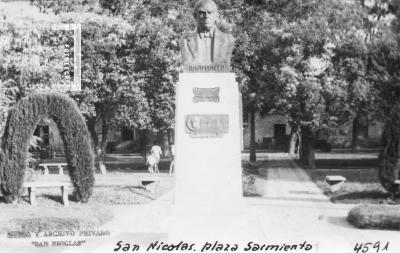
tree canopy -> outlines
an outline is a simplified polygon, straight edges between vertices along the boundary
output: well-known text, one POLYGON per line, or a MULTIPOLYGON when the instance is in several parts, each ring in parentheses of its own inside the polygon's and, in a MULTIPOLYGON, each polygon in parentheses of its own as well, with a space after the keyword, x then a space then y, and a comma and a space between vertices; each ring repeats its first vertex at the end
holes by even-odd
MULTIPOLYGON (((242 92, 245 110, 263 115, 278 114, 288 116, 291 128, 304 133, 303 162, 312 163, 312 147, 317 133, 339 125, 369 112, 371 118, 382 118, 392 102, 398 99, 397 95, 390 96, 393 85, 399 84, 399 0, 369 1, 358 0, 344 2, 312 0, 293 1, 289 0, 218 0, 220 19, 217 24, 222 30, 230 32, 237 38, 232 64, 242 92)), ((195 28, 191 10, 196 0, 182 0, 171 2, 142 0, 138 1, 116 0, 80 0, 71 2, 58 0, 30 0, 42 13, 35 19, 25 19, 21 16, 1 20, 2 48, 6 53, 1 62, 1 85, 7 89, 1 94, 14 94, 15 100, 24 95, 24 88, 32 84, 50 84, 58 81, 58 58, 49 56, 56 53, 53 41, 59 35, 50 29, 16 29, 19 22, 28 27, 48 26, 54 23, 82 23, 82 92, 72 95, 86 116, 96 145, 103 149, 107 138, 108 127, 112 124, 132 128, 163 131, 174 127, 174 105, 175 85, 180 71, 178 42, 183 32, 195 28), (94 122, 103 119, 103 132, 101 142, 95 135, 94 122)))

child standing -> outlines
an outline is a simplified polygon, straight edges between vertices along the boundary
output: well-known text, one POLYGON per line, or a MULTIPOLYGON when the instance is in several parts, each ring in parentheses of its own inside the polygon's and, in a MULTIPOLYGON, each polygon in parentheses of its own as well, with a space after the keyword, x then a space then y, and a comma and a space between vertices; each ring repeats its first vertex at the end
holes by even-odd
POLYGON ((162 155, 162 151, 160 146, 158 146, 158 142, 156 141, 154 141, 154 144, 151 149, 151 155, 154 157, 155 161, 155 165, 154 170, 155 173, 159 173, 158 163, 159 163, 161 155, 162 155))

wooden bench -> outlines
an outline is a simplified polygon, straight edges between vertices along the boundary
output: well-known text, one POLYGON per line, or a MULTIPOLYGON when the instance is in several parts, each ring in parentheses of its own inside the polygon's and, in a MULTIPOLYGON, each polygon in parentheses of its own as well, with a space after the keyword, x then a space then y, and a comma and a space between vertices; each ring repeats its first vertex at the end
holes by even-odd
POLYGON ((69 182, 55 182, 50 181, 50 182, 39 181, 35 181, 33 182, 25 182, 23 183, 23 187, 28 189, 30 204, 32 205, 36 205, 36 189, 39 188, 59 187, 61 188, 62 200, 62 204, 65 206, 69 206, 68 195, 68 189, 71 185, 71 183, 69 182))
POLYGON ((158 189, 158 188, 160 184, 161 179, 157 176, 149 176, 145 177, 142 177, 138 180, 141 182, 141 186, 145 188, 148 191, 152 193, 157 193, 158 189))
POLYGON ((67 163, 43 163, 38 165, 40 166, 38 167, 43 167, 44 169, 44 175, 48 175, 49 173, 49 167, 57 167, 59 171, 59 173, 57 174, 63 175, 64 171, 63 170, 63 166, 67 167, 67 163))
POLYGON ((325 181, 329 184, 330 190, 331 192, 335 192, 338 191, 346 180, 346 178, 340 175, 328 175, 325 177, 325 181))

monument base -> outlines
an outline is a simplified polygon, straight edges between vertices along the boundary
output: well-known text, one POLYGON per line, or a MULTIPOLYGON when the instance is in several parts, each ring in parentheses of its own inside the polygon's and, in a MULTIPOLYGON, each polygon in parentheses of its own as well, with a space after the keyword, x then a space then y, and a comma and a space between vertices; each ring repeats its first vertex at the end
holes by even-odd
POLYGON ((247 210, 243 199, 241 157, 241 132, 239 90, 234 73, 182 73, 179 77, 176 95, 176 120, 175 135, 176 159, 174 203, 170 210, 170 215, 168 223, 169 241, 180 241, 184 239, 201 241, 218 240, 234 240, 243 239, 248 233, 248 223, 247 210))
POLYGON ((233 73, 184 73, 179 76, 180 80, 177 87, 176 98, 176 119, 175 136, 176 158, 174 205, 209 209, 213 209, 216 213, 221 206, 225 211, 224 206, 238 206, 243 202, 242 189, 242 176, 240 143, 241 135, 239 104, 239 89, 233 73))

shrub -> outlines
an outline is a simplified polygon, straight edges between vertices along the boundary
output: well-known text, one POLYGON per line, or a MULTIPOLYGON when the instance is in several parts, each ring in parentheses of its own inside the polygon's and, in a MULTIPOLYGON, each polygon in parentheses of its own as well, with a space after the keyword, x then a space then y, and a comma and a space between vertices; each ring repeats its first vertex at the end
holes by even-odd
POLYGON ((389 114, 385 123, 384 130, 382 134, 382 141, 383 149, 380 155, 380 161, 381 161, 379 173, 379 178, 382 185, 386 190, 393 194, 393 196, 400 193, 400 189, 398 184, 395 184, 395 180, 398 180, 400 177, 400 159, 399 155, 400 149, 400 105, 398 102, 391 110, 390 114, 389 114))
POLYGON ((350 211, 347 218, 350 223, 359 228, 368 228, 387 229, 400 230, 400 207, 398 206, 378 205, 380 206, 363 205, 352 208, 350 211))
POLYGON ((2 186, 1 190, 7 201, 12 202, 20 197, 27 157, 29 141, 38 123, 47 117, 53 119, 56 123, 59 129, 61 137, 64 143, 69 173, 74 188, 74 192, 76 199, 83 202, 87 202, 92 193, 94 184, 94 164, 90 140, 90 136, 86 126, 85 121, 74 101, 65 95, 57 93, 41 93, 34 94, 20 100, 19 102, 11 111, 7 121, 2 143, 2 147, 4 154, 4 161, 1 162, 0 167, 2 186))

